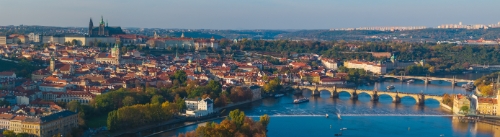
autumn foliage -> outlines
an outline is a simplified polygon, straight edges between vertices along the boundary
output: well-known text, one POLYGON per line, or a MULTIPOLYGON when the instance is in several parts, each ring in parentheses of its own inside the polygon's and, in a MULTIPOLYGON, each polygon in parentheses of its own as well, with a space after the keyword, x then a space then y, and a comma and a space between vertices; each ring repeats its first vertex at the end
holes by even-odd
POLYGON ((245 116, 244 112, 238 110, 230 111, 229 117, 224 120, 219 124, 213 123, 209 123, 204 126, 200 126, 194 131, 189 132, 184 134, 179 134, 178 137, 266 137, 267 128, 267 124, 269 124, 269 116, 265 115, 261 116, 259 121, 255 121, 250 118, 245 116))

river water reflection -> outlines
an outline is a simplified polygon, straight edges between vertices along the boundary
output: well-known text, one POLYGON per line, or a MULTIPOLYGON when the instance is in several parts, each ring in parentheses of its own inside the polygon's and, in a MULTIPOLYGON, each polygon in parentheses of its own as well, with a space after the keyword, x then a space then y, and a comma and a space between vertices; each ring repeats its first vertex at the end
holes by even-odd
MULTIPOLYGON (((424 106, 419 106, 415 105, 416 101, 412 98, 406 97, 402 98, 400 104, 392 103, 392 97, 381 95, 378 102, 371 102, 369 94, 359 94, 359 99, 356 101, 350 100, 350 95, 347 93, 341 93, 338 99, 331 99, 329 92, 324 91, 317 97, 311 97, 311 91, 305 91, 302 96, 310 97, 310 102, 299 104, 292 104, 293 99, 298 97, 293 95, 287 95, 280 98, 267 98, 253 103, 243 108, 247 116, 253 117, 257 120, 260 115, 267 114, 271 116, 271 122, 268 128, 270 137, 278 137, 285 136, 289 137, 322 136, 332 136, 344 127, 349 129, 343 132, 344 136, 392 136, 396 137, 405 136, 483 136, 487 137, 494 136, 500 136, 499 127, 492 126, 487 124, 477 123, 461 123, 454 120, 448 111, 440 107, 438 101, 430 99, 426 101, 424 106), (337 119, 336 114, 339 111, 342 115, 342 120, 337 119), (325 118, 325 114, 329 114, 330 118, 325 118)), ((410 84, 400 82, 396 80, 395 82, 388 81, 381 83, 377 83, 370 86, 361 86, 357 89, 373 89, 386 90, 386 86, 390 85, 394 85, 396 90, 401 92, 420 93, 435 95, 441 95, 445 93, 450 93, 455 94, 459 93, 466 94, 467 92, 458 86, 453 89, 450 82, 434 82, 426 86, 422 81, 416 81, 410 84)), ((193 130, 200 125, 204 125, 204 123, 185 127, 163 133, 156 136, 171 136, 193 130)), ((220 122, 220 119, 214 122, 220 122)))

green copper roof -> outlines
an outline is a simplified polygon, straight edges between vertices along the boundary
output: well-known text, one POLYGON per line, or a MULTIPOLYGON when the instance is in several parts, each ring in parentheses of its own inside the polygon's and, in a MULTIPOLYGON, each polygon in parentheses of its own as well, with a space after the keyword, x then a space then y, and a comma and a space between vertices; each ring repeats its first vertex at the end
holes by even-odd
POLYGON ((101 19, 100 24, 103 24, 104 26, 105 23, 103 19, 103 16, 101 16, 101 19))

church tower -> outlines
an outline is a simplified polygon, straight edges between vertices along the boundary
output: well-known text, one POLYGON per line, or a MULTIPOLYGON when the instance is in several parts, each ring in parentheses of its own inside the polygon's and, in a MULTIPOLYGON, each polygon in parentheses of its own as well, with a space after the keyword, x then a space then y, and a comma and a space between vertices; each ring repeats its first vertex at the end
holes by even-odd
POLYGON ((155 30, 154 35, 154 39, 158 39, 159 37, 159 36, 156 32, 155 30))
POLYGON ((89 27, 88 35, 90 36, 94 34, 92 34, 93 32, 92 33, 93 27, 93 23, 92 18, 90 18, 89 27))
POLYGON ((118 43, 119 42, 116 42, 114 47, 111 52, 113 58, 115 58, 116 64, 120 64, 120 49, 118 43))
POLYGON ((55 60, 54 55, 52 55, 50 61, 50 72, 54 72, 55 70, 55 60))
POLYGON ((102 16, 101 15, 101 20, 99 24, 99 31, 98 35, 101 35, 99 36, 105 35, 105 23, 102 16))

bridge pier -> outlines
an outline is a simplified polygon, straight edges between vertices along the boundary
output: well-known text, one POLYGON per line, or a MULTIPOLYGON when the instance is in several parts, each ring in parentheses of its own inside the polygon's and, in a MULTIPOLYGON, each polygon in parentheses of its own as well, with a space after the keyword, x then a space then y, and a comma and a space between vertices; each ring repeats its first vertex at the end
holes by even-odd
POLYGON ((455 88, 456 84, 457 85, 455 76, 454 75, 451 81, 452 87, 453 88, 455 88))
POLYGON ((351 99, 353 100, 357 100, 358 99, 358 95, 356 91, 356 88, 352 94, 351 99))
POLYGON ((319 92, 316 88, 314 91, 313 89, 311 96, 319 96, 320 94, 320 90, 319 92))
POLYGON ((417 99, 416 100, 416 104, 420 106, 426 105, 425 104, 425 95, 423 94, 419 94, 417 99))
POLYGON ((393 98, 393 103, 400 103, 401 102, 401 98, 397 95, 394 97, 393 98))
POLYGON ((371 101, 376 102, 379 100, 379 94, 378 96, 377 91, 374 91, 374 95, 373 93, 371 101))
POLYGON ((335 87, 334 85, 333 90, 331 93, 331 98, 338 98, 339 97, 338 93, 336 89, 336 85, 335 87))

